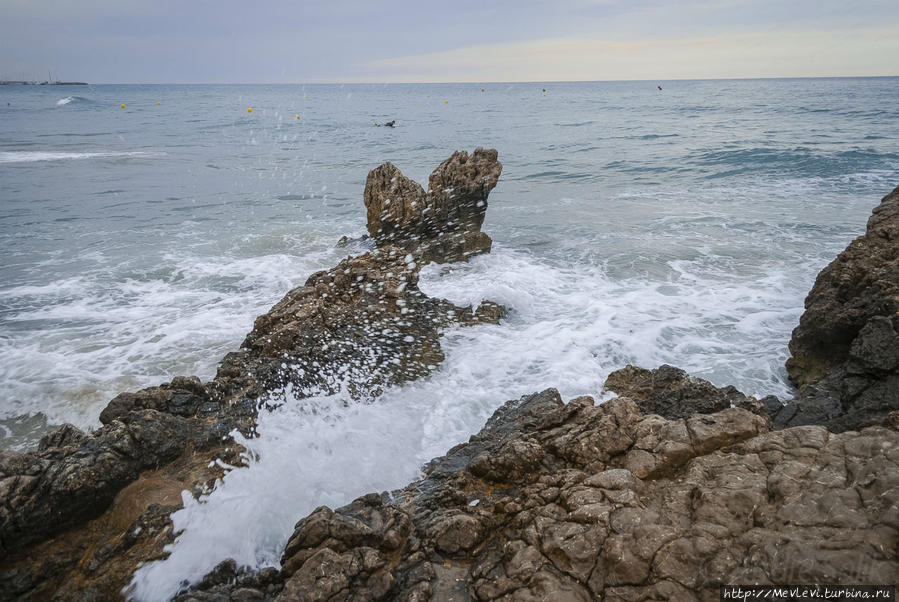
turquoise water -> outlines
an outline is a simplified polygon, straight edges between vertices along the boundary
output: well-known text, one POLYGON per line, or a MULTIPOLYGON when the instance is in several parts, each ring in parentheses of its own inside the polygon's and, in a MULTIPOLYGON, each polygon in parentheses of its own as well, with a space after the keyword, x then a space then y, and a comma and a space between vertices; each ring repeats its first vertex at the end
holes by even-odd
POLYGON ((163 600, 228 556, 255 567, 276 563, 293 523, 319 504, 339 505, 365 492, 401 486, 416 476, 421 463, 468 438, 503 400, 554 386, 565 396, 600 394, 606 375, 625 364, 675 364, 720 385, 733 384, 750 394, 791 395, 783 368, 787 343, 817 272, 862 230, 872 207, 899 182, 899 78, 699 81, 656 82, 411 85, 0 87, 0 382, 0 447, 31 447, 49 425, 67 422, 94 429, 100 411, 112 396, 188 373, 211 379, 220 356, 238 346, 255 319, 312 272, 335 264, 346 251, 333 246, 341 236, 365 233, 362 189, 368 171, 388 159, 419 181, 454 150, 497 147, 505 171, 492 195, 484 229, 495 239, 494 252, 464 265, 425 268, 422 290, 463 304, 495 299, 511 310, 502 325, 450 330, 443 341, 447 361, 425 380, 389 390, 374 404, 322 398, 296 400, 260 417, 260 438, 243 443, 253 451, 249 468, 231 472, 213 492, 174 515, 180 535, 169 560, 145 565, 134 578, 137 599, 163 600), (372 126, 396 119, 396 129, 372 126))

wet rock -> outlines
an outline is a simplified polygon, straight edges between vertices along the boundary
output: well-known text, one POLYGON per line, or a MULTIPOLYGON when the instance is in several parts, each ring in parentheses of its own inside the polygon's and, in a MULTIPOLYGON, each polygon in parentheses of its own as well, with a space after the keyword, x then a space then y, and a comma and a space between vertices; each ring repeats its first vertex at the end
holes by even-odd
POLYGON ((721 583, 888 583, 899 569, 895 548, 899 530, 895 508, 899 500, 899 430, 876 427, 836 435, 819 426, 770 431, 766 418, 737 407, 670 420, 641 412, 634 400, 621 397, 597 406, 586 396, 563 404, 554 389, 503 404, 478 434, 429 465, 425 478, 389 496, 370 494, 337 511, 322 507, 297 524, 283 561, 284 599, 431 599, 578 600, 717 599, 721 583))
MULTIPOLYGON (((384 387, 424 376, 444 359, 440 344, 441 329, 453 324, 471 325, 498 322, 504 308, 486 301, 476 309, 425 296, 417 287, 419 269, 443 246, 450 250, 438 259, 456 261, 479 235, 489 190, 495 186, 501 169, 494 151, 477 150, 472 156, 458 152, 436 169, 433 181, 443 187, 427 197, 428 211, 409 211, 374 250, 344 260, 332 269, 315 273, 257 320, 238 351, 225 355, 213 380, 205 384, 195 377, 178 377, 162 385, 116 396, 101 413, 102 428, 86 434, 68 424, 45 437, 36 453, 0 452, 0 584, 4 579, 22 595, 79 599, 118 597, 138 564, 163 556, 174 535, 167 515, 181 506, 180 491, 197 497, 223 475, 223 465, 240 466, 240 450, 229 434, 236 430, 252 438, 258 412, 282 403, 287 391, 294 397, 342 391, 355 399, 377 396, 384 387), (34 557, 53 559, 35 563, 34 557)), ((366 564, 367 557, 346 560, 354 567, 363 560, 362 574, 372 591, 383 597, 393 587, 383 572, 366 564)), ((349 549, 372 537, 348 522, 333 534, 349 549)), ((237 599, 256 599, 258 590, 270 598, 277 593, 238 579, 244 590, 226 594, 237 599)), ((197 599, 215 599, 227 585, 207 583, 197 599)), ((398 530, 383 533, 385 549, 398 545, 398 530)), ((387 164, 375 172, 391 172, 387 164)), ((376 534, 378 525, 367 526, 376 534)))
POLYGON ((825 424, 833 430, 853 429, 882 418, 890 412, 899 409, 899 364, 897 327, 899 323, 899 187, 885 197, 869 218, 865 234, 855 240, 819 274, 805 302, 805 311, 790 341, 791 356, 786 365, 789 376, 801 388, 796 397, 775 419, 778 425, 825 424))
POLYGON ((425 262, 433 261, 440 263, 463 260, 474 254, 489 252, 493 242, 481 229, 486 211, 488 194, 496 185, 502 169, 496 151, 479 148, 470 155, 464 151, 458 151, 434 170, 429 179, 429 189, 427 194, 420 185, 404 176, 395 165, 387 163, 369 173, 365 186, 364 201, 368 215, 368 231, 379 245, 397 245, 414 251, 425 262))
POLYGON ((203 402, 208 400, 207 390, 198 377, 176 377, 172 382, 142 390, 135 393, 123 393, 113 398, 100 414, 100 422, 107 425, 114 420, 120 419, 128 413, 136 410, 151 409, 161 412, 166 412, 181 416, 192 416, 203 402))
POLYGON ((41 438, 38 447, 38 451, 44 451, 56 448, 65 448, 71 446, 76 446, 85 441, 90 436, 71 424, 64 424, 56 430, 49 433, 41 438))
POLYGON ((266 568, 259 571, 253 571, 246 567, 239 567, 233 559, 227 559, 218 565, 189 591, 175 596, 172 602, 211 602, 215 601, 234 602, 272 602, 283 589, 279 571, 273 568, 266 568))
POLYGON ((754 398, 748 397, 732 386, 718 388, 707 381, 690 376, 683 370, 667 365, 651 370, 629 365, 610 374, 604 385, 604 389, 634 400, 644 414, 658 414, 668 419, 686 418, 696 413, 708 414, 732 407, 740 407, 758 413, 766 414, 765 405, 754 398))
POLYGON ((43 450, 31 453, 0 452, 0 496, 6 501, 0 508, 0 541, 7 552, 42 539, 68 526, 94 518, 104 511, 121 488, 137 478, 141 471, 175 459, 187 446, 204 440, 197 427, 185 419, 151 410, 141 410, 129 413, 127 423, 116 420, 100 429, 91 436, 71 436, 71 427, 63 427, 60 434, 51 438, 66 444, 61 447, 49 447, 46 438, 43 450))

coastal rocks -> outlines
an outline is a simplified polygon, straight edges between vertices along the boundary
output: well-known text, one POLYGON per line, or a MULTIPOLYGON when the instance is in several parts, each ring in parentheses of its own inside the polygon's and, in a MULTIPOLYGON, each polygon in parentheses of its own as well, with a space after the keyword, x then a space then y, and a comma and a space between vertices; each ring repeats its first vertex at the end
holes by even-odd
POLYGON ((825 424, 833 430, 855 429, 899 409, 899 336, 896 331, 899 326, 899 188, 895 188, 873 211, 864 235, 856 239, 820 273, 805 302, 805 311, 790 341, 791 356, 786 365, 789 376, 800 388, 797 398, 775 417, 775 422, 782 425, 825 424))
POLYGON ((495 150, 478 148, 470 155, 464 151, 458 151, 434 170, 429 179, 429 189, 427 194, 419 184, 406 177, 390 162, 370 171, 365 185, 364 202, 367 209, 369 232, 379 246, 391 244, 414 250, 424 262, 446 262, 464 260, 474 254, 489 252, 492 244, 491 238, 480 230, 486 213, 488 194, 496 185, 502 169, 495 150))
POLYGON ((69 434, 48 445, 46 437, 37 453, 16 455, 14 463, 29 462, 28 471, 7 463, 11 456, 3 455, 3 482, 8 502, 0 515, 5 547, 0 569, 0 600, 21 599, 116 599, 138 563, 161 557, 173 537, 170 513, 182 506, 182 491, 197 495, 223 476, 222 463, 233 466, 241 464, 237 446, 225 444, 222 433, 185 418, 147 409, 127 413, 125 421, 115 420, 91 434, 75 433, 73 427, 64 427, 56 432, 69 434), (209 463, 210 458, 218 458, 218 463, 209 463))
POLYGON ((455 246, 450 256, 439 256, 441 246, 429 239, 427 252, 420 251, 416 232, 452 232, 465 239, 481 222, 486 205, 474 206, 495 186, 500 170, 495 151, 478 150, 471 156, 458 152, 435 171, 437 183, 458 188, 459 195, 433 194, 430 213, 407 216, 404 229, 370 252, 341 261, 335 268, 314 274, 258 319, 239 350, 224 357, 213 380, 205 383, 194 377, 178 377, 168 383, 115 397, 101 413, 102 428, 87 434, 67 425, 47 436, 35 453, 0 452, 0 598, 112 599, 118 597, 139 563, 162 557, 175 535, 168 515, 182 505, 180 491, 195 497, 208 490, 226 470, 242 464, 241 451, 230 435, 235 430, 254 437, 257 412, 310 395, 344 392, 356 399, 378 395, 383 387, 421 377, 442 361, 441 330, 453 324, 498 323, 504 308, 488 301, 477 307, 461 307, 424 295, 416 286, 423 259, 449 261, 461 258, 455 246), (428 227, 416 230, 413 219, 427 219, 428 227))
POLYGON ((642 413, 634 401, 623 396, 596 407, 588 396, 564 404, 554 389, 503 404, 479 434, 425 467, 425 478, 390 496, 369 494, 338 510, 321 507, 298 523, 282 558, 283 590, 277 600, 445 600, 596 600, 718 600, 720 583, 890 583, 899 569, 895 546, 899 532, 899 431, 880 427, 834 435, 816 425, 769 432, 765 418, 737 407, 673 420, 642 413))
POLYGON ((484 322, 497 323, 503 311, 499 306, 488 302, 474 310, 470 307, 458 307, 446 301, 427 297, 417 287, 420 264, 411 254, 394 246, 387 245, 358 257, 349 257, 330 270, 313 274, 302 286, 291 291, 267 313, 258 317, 238 352, 227 355, 218 371, 214 388, 228 395, 241 394, 259 397, 290 384, 292 393, 303 395, 302 391, 333 392, 344 386, 355 396, 375 393, 383 386, 411 380, 426 374, 444 359, 439 342, 441 329, 452 323, 474 324, 484 322))
POLYGON ((707 381, 690 376, 683 370, 667 365, 651 370, 629 365, 610 374, 604 385, 604 389, 634 400, 643 413, 660 415, 670 420, 689 417, 695 413, 708 414, 732 407, 741 407, 750 411, 764 415, 767 407, 779 408, 781 404, 774 398, 766 398, 760 401, 746 396, 732 386, 718 388, 707 381))
MULTIPOLYGON (((718 388, 668 365, 652 371, 629 366, 609 376, 605 386, 620 396, 599 406, 587 395, 565 402, 554 388, 504 403, 477 434, 424 467, 422 479, 390 494, 370 493, 337 510, 321 507, 296 523, 278 568, 254 572, 226 559, 199 584, 176 597, 179 602, 207 600, 717 600, 721 583, 892 583, 899 572, 899 414, 875 413, 881 424, 833 433, 840 417, 861 418, 860 407, 892 407, 899 326, 887 294, 834 356, 818 361, 800 332, 793 369, 811 376, 798 399, 784 406, 770 398, 757 401, 730 387, 718 388), (819 425, 789 426, 793 416, 819 425)), ((230 432, 253 436, 257 412, 316 393, 344 392, 359 399, 377 395, 383 387, 420 377, 441 361, 440 330, 451 324, 496 323, 503 308, 491 303, 465 308, 425 296, 416 285, 424 262, 465 258, 481 245, 482 203, 500 174, 495 151, 479 151, 455 154, 434 172, 428 194, 388 164, 370 174, 365 199, 378 248, 313 275, 257 320, 239 350, 226 356, 210 383, 191 377, 116 397, 103 412, 101 429, 89 434, 68 426, 49 434, 35 453, 0 453, 0 599, 107 600, 121 598, 137 565, 164 557, 176 534, 170 516, 185 495, 197 496, 243 460, 230 432)), ((891 203, 868 232, 894 241, 891 203)), ((858 265, 839 280, 864 281, 877 266, 858 265)), ((891 276, 884 273, 861 291, 887 291, 891 276)), ((817 318, 800 327, 813 332, 817 318)))
POLYGON ((197 429, 185 419, 151 410, 140 410, 131 414, 127 424, 116 420, 89 436, 69 426, 65 427, 53 435, 55 446, 44 439, 40 452, 25 454, 0 451, 0 496, 5 502, 0 508, 0 543, 4 552, 37 541, 58 530, 95 517, 105 508, 120 489, 135 479, 141 471, 163 462, 171 461, 198 438, 197 429))

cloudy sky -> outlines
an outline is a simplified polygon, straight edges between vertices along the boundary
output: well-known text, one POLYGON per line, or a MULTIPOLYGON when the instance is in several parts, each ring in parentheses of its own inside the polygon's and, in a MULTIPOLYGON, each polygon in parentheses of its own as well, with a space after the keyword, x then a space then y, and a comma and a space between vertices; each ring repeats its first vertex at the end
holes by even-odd
POLYGON ((45 79, 49 70, 55 78, 104 83, 200 83, 516 81, 593 80, 821 76, 899 75, 899 0, 560 0, 540 2, 525 0, 368 1, 357 0, 299 1, 276 0, 0 0, 0 79, 45 79))

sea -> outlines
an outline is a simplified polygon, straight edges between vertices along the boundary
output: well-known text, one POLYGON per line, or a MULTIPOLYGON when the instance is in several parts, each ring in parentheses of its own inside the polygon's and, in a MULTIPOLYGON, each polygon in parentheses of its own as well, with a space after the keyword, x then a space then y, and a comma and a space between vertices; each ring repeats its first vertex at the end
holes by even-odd
POLYGON ((98 428, 100 411, 115 394, 165 382, 179 374, 211 379, 222 356, 238 347, 255 319, 316 270, 330 268, 353 250, 335 245, 342 236, 358 237, 366 232, 362 193, 367 172, 388 160, 419 182, 454 151, 496 147, 504 172, 490 198, 484 229, 494 240, 493 252, 466 263, 425 267, 420 289, 464 306, 491 299, 509 310, 501 324, 449 329, 442 338, 446 361, 426 379, 389 389, 370 404, 323 396, 297 400, 260 415, 258 438, 246 441, 248 467, 233 470, 199 501, 185 494, 185 508, 172 516, 179 535, 167 559, 141 566, 127 594, 137 600, 166 600, 228 556, 250 567, 275 566, 295 522, 319 505, 339 506, 367 492, 393 490, 417 478, 425 461, 468 439, 502 402, 555 386, 566 400, 587 393, 601 402, 606 375, 630 363, 649 368, 669 363, 720 386, 732 384, 748 395, 790 397, 793 391, 784 371, 788 342, 816 274, 863 230, 871 210, 899 181, 899 78, 850 78, 616 82, 326 85, 124 85, 0 86, 0 449, 31 450, 46 431, 67 422, 86 430, 98 428))

